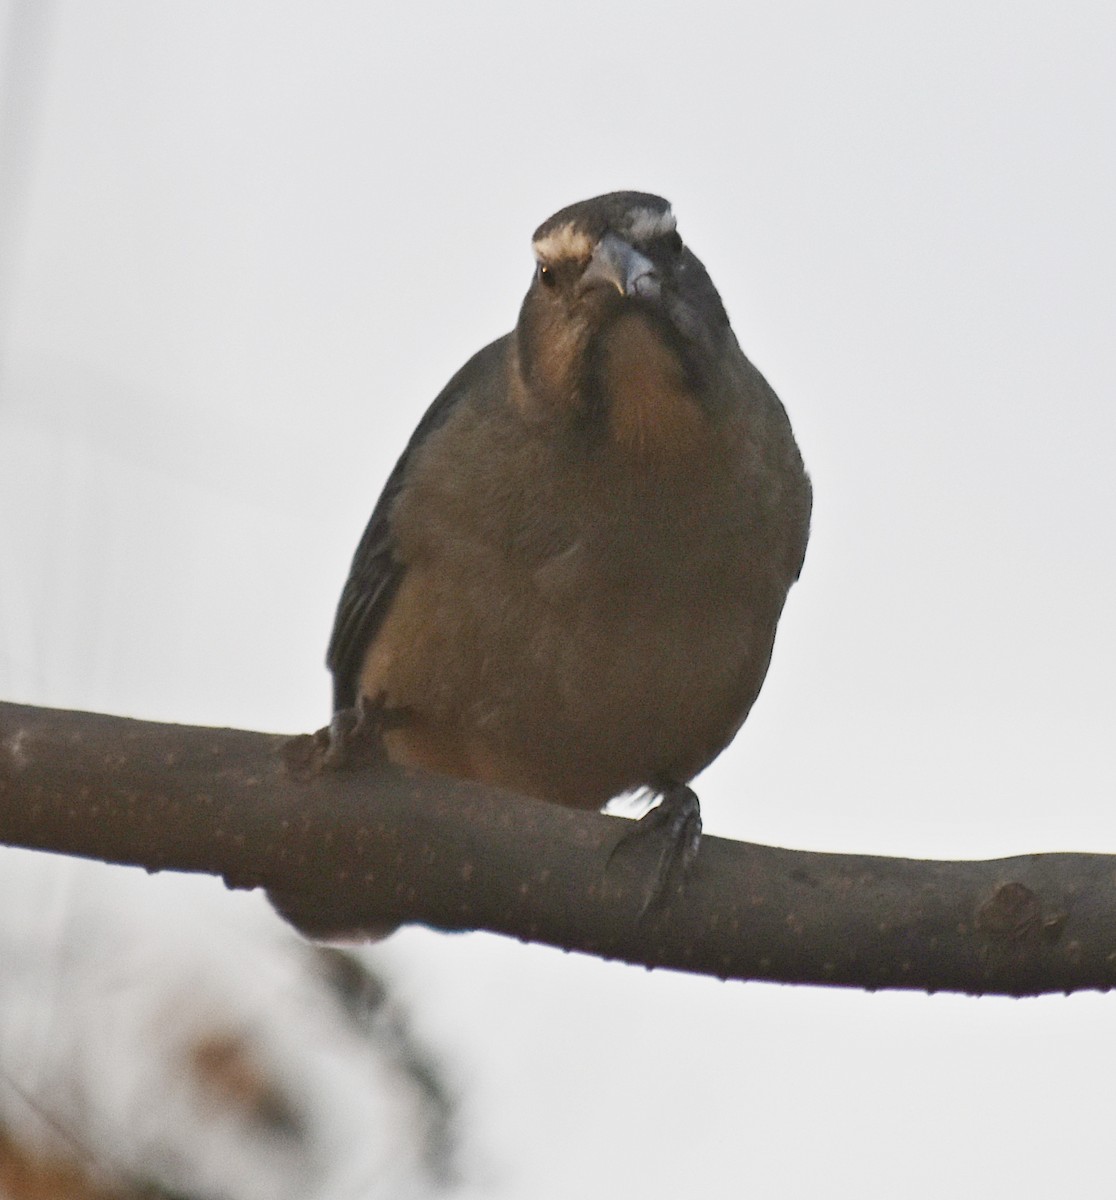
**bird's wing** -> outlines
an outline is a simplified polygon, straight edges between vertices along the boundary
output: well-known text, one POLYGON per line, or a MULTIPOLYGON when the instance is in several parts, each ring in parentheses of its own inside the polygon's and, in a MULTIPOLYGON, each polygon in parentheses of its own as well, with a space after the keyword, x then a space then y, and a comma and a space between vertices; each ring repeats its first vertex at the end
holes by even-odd
POLYGON ((327 664, 334 677, 334 712, 355 705, 359 678, 368 649, 376 637, 386 617, 405 568, 395 555, 391 516, 395 500, 404 486, 412 457, 425 440, 445 423, 457 404, 475 388, 482 388, 489 373, 498 369, 509 338, 509 334, 479 351, 456 373, 426 411, 390 475, 355 552, 348 578, 342 592, 327 653, 327 664))

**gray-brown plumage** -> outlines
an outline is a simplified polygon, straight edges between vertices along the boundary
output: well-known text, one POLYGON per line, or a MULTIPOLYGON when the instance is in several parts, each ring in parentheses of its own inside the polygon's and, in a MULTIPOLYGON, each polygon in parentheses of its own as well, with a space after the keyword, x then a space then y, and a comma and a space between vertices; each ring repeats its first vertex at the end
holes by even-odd
POLYGON ((355 555, 339 607, 328 656, 339 710, 363 695, 402 715, 384 736, 390 758, 570 805, 597 808, 616 794, 646 786, 661 793, 688 782, 730 742, 751 709, 767 672, 776 626, 789 588, 799 575, 808 536, 811 490, 784 409, 737 343, 718 295, 700 261, 681 243, 668 203, 654 195, 621 191, 573 205, 550 217, 535 233, 536 271, 514 331, 477 353, 435 399, 390 477, 355 555))

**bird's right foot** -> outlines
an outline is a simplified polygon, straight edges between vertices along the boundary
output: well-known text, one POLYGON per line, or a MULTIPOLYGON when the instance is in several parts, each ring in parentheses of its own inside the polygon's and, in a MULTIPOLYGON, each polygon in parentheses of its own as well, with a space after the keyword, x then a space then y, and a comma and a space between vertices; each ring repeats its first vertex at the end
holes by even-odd
POLYGON ((696 858, 700 845, 702 826, 698 797, 687 785, 674 783, 665 788, 659 804, 651 809, 620 837, 609 856, 608 871, 612 871, 624 863, 627 871, 639 871, 644 878, 644 892, 639 911, 640 918, 659 905, 669 896, 680 892, 696 858))

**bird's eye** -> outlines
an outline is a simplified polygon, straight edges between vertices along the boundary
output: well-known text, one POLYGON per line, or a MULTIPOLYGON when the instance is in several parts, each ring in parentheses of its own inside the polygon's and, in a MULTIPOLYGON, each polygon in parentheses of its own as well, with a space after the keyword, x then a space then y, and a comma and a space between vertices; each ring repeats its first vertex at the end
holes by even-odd
POLYGON ((540 282, 547 287, 553 287, 556 281, 556 274, 553 268, 549 265, 544 263, 539 263, 537 271, 537 276, 540 282))
POLYGON ((676 231, 672 231, 667 237, 666 241, 668 246, 672 253, 676 254, 680 254, 683 248, 683 241, 680 235, 676 231))

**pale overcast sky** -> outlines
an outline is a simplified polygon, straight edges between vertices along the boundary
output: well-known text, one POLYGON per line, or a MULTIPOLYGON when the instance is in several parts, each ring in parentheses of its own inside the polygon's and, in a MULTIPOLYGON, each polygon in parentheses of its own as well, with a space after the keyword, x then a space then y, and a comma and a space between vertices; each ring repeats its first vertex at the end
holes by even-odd
MULTIPOLYGON (((966 857, 1061 849, 1116 851, 1116 220, 1116 8, 1108 3, 361 3, 0 1, 0 623, 0 696, 154 718, 294 731, 322 725, 329 712, 323 649, 353 548, 393 461, 428 402, 470 353, 511 327, 531 273, 530 232, 557 207, 604 190, 635 188, 665 194, 722 293, 741 344, 784 399, 815 482, 815 528, 802 579, 787 605, 767 686, 741 737, 697 783, 710 832, 813 849, 966 857)), ((1025 1197, 1082 1192, 1110 1181, 1113 998, 1089 996, 1020 1002, 737 985, 627 968, 485 937, 405 931, 384 947, 422 1024, 454 1064, 499 1197, 1025 1197)))

